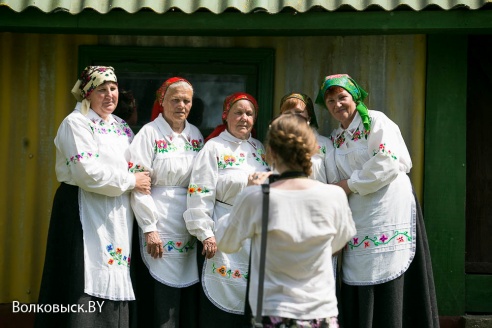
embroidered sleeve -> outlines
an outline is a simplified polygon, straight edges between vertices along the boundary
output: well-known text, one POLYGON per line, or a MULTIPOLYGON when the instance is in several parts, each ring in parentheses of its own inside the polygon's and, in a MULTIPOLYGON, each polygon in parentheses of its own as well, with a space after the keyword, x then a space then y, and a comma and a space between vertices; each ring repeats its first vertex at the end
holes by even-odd
POLYGON ((187 204, 187 209, 183 214, 189 233, 195 236, 201 241, 213 236, 214 223, 212 218, 215 202, 217 180, 218 178, 218 161, 215 150, 213 147, 214 143, 209 142, 199 153, 196 157, 192 172, 188 189, 187 204))
MULTIPOLYGON (((57 156, 62 156, 66 158, 66 164, 70 172, 71 177, 78 186, 85 190, 109 196, 118 196, 129 190, 133 189, 135 184, 135 179, 133 175, 128 172, 128 166, 127 161, 123 152, 111 155, 100 153, 112 151, 105 148, 100 148, 96 140, 93 125, 84 117, 69 117, 60 125, 55 141, 58 153, 57 156), (112 158, 109 162, 101 159, 102 155, 112 158)), ((128 143, 128 138, 123 137, 121 142, 128 143)))
MULTIPOLYGON (((154 157, 155 138, 148 126, 144 126, 136 135, 130 147, 130 157, 129 170, 132 172, 150 172, 151 178, 153 175, 153 169, 152 165, 154 157)), ((158 213, 152 195, 143 194, 137 191, 133 191, 131 197, 131 204, 138 224, 144 233, 153 231, 157 231, 157 227, 158 213)))
POLYGON ((371 131, 368 137, 368 151, 370 158, 363 166, 362 170, 355 170, 348 181, 348 185, 350 189, 363 195, 375 192, 393 181, 401 171, 408 173, 411 167, 411 159, 399 129, 397 125, 388 118, 382 112, 376 118, 372 117, 371 131))

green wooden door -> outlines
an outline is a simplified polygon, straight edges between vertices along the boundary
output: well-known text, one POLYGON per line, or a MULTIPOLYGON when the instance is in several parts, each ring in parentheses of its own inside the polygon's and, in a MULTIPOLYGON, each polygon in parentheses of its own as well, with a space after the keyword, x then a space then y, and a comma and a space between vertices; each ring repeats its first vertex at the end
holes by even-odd
POLYGON ((492 313, 492 276, 490 272, 469 270, 477 258, 484 263, 490 260, 490 255, 466 253, 473 249, 480 252, 484 249, 490 249, 489 242, 492 207, 491 199, 492 193, 487 187, 488 181, 482 177, 492 175, 492 165, 490 161, 489 150, 483 151, 488 146, 488 133, 490 105, 488 99, 492 84, 477 65, 483 63, 487 64, 492 52, 487 53, 481 42, 490 42, 490 37, 484 37, 476 43, 470 36, 470 50, 479 56, 469 56, 469 35, 428 35, 428 44, 426 106, 424 192, 423 208, 432 257, 439 311, 440 316, 459 316, 469 313, 492 313), (484 190, 488 191, 488 196, 480 195, 484 190))

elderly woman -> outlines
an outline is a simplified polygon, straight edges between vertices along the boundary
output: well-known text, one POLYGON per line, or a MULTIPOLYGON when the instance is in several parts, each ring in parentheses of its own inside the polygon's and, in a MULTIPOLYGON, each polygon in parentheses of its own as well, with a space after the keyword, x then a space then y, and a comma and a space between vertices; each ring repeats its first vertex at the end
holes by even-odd
POLYGON ((60 185, 55 195, 48 237, 46 256, 39 300, 39 304, 67 306, 69 311, 54 314, 40 313, 36 321, 36 327, 85 327, 89 326, 112 327, 129 327, 128 301, 135 299, 130 277, 131 239, 133 220, 130 203, 130 191, 146 194, 150 193, 150 179, 147 173, 128 173, 128 147, 134 135, 128 125, 112 114, 118 103, 118 89, 117 80, 112 67, 90 66, 85 68, 72 91, 78 102, 75 110, 64 119, 59 128, 54 142, 56 147, 56 174, 60 185))
POLYGON ((335 148, 335 160, 341 179, 339 185, 347 192, 357 231, 345 250, 342 268, 341 307, 342 327, 439 327, 431 263, 422 214, 408 175, 412 165, 410 155, 397 125, 381 112, 368 109, 364 103, 367 93, 347 74, 338 74, 325 77, 315 102, 326 107, 330 113, 339 123, 339 127, 332 132, 331 139, 335 148))
POLYGON ((269 175, 268 166, 265 160, 265 151, 261 142, 251 137, 251 131, 258 113, 257 101, 248 93, 235 93, 225 98, 222 117, 223 123, 212 134, 217 136, 210 139, 198 155, 193 169, 189 187, 187 209, 184 216, 188 230, 204 244, 202 253, 206 258, 202 274, 202 289, 199 315, 200 327, 240 327, 244 322, 245 296, 248 273, 249 249, 249 242, 245 242, 241 250, 233 254, 225 254, 217 249, 214 233, 215 224, 220 217, 228 213, 237 194, 248 185, 262 183, 269 175))
MULTIPOLYGON (((187 191, 194 159, 203 145, 203 138, 199 130, 186 121, 192 107, 193 87, 185 78, 174 77, 165 81, 157 91, 153 111, 157 116, 153 121, 143 126, 134 139, 130 148, 131 158, 130 171, 149 171, 152 182, 152 195, 132 193, 132 205, 140 230, 140 246, 142 258, 152 277, 146 283, 152 286, 154 297, 147 306, 154 314, 149 318, 139 317, 139 327, 148 322, 148 326, 172 328, 181 326, 188 327, 193 325, 186 319, 192 319, 197 313, 191 312, 194 299, 189 298, 194 295, 188 287, 198 282, 198 273, 196 259, 196 237, 190 235, 183 219, 183 213, 186 209, 187 191)), ((146 299, 151 295, 140 295, 146 299)), ((142 286, 137 284, 138 289, 142 286)))
MULTIPOLYGON (((318 143, 315 135, 304 118, 297 115, 285 114, 273 121, 268 132, 266 144, 268 161, 280 174, 279 178, 271 184, 270 193, 265 272, 263 312, 263 328, 284 327, 338 327, 337 320, 338 313, 332 264, 330 260, 332 254, 340 250, 355 233, 355 227, 345 193, 341 188, 307 178, 312 172, 312 164, 311 157, 318 152, 318 143)), ((236 252, 241 248, 244 240, 251 238, 252 248, 250 293, 249 300, 253 311, 257 310, 258 275, 262 228, 262 202, 263 194, 261 188, 256 186, 246 188, 237 196, 231 213, 219 220, 216 231, 216 235, 218 247, 225 252, 236 252)))

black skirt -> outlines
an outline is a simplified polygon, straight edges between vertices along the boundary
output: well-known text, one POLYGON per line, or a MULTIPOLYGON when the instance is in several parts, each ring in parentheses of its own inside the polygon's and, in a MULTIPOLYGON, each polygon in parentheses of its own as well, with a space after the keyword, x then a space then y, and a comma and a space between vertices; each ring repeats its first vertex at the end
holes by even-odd
MULTIPOLYGON (((137 301, 130 304, 130 308, 136 307, 136 327, 183 328, 197 328, 199 284, 195 284, 187 287, 181 288, 172 287, 165 285, 153 278, 143 260, 141 255, 138 224, 134 224, 131 268, 132 280, 137 301)), ((131 311, 131 317, 135 312, 131 311)))
POLYGON ((198 268, 200 275, 200 283, 197 289, 198 311, 197 315, 199 328, 233 327, 236 328, 250 327, 251 312, 246 309, 247 314, 236 314, 227 312, 217 307, 207 296, 204 291, 202 283, 202 273, 204 265, 205 256, 201 254, 203 249, 203 244, 199 241, 197 244, 197 252, 198 268))
POLYGON ((36 313, 35 327, 129 327, 129 306, 127 301, 112 301, 91 296, 84 293, 84 256, 83 233, 79 212, 78 187, 62 183, 55 194, 48 234, 46 254, 38 304, 42 304, 44 309, 53 309, 54 306, 62 310, 70 310, 64 312, 36 313))
POLYGON ((341 328, 367 328, 378 327, 405 328, 416 327, 435 328, 439 327, 439 320, 432 267, 428 242, 420 204, 414 193, 416 203, 417 215, 416 225, 417 233, 415 256, 407 271, 401 276, 391 281, 381 284, 366 286, 353 286, 342 283, 341 289, 338 300, 339 304, 339 319, 341 328))

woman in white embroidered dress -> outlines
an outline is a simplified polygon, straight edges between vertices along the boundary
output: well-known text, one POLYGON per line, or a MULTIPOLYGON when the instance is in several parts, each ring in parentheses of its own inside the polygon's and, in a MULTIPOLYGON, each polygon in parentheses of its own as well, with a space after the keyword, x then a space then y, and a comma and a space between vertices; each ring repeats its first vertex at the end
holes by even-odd
MULTIPOLYGON (((342 188, 306 178, 311 174, 312 163, 311 157, 319 151, 316 137, 302 116, 294 114, 283 114, 271 123, 266 142, 268 162, 281 174, 270 186, 268 228, 267 236, 263 312, 263 328, 287 327, 336 328, 338 315, 335 282, 331 260, 332 254, 340 250, 355 233, 355 227, 345 193, 342 188)), ((217 243, 220 249, 227 252, 234 252, 241 247, 242 241, 250 237, 252 241, 251 276, 249 300, 255 313, 257 308, 258 274, 262 227, 262 205, 263 193, 259 187, 249 187, 237 196, 231 213, 219 220, 216 231, 217 243)))
MULTIPOLYGON (((241 327, 244 323, 245 297, 249 256, 249 242, 245 242, 241 250, 233 254, 225 254, 217 250, 214 233, 215 224, 220 217, 228 213, 237 194, 248 185, 262 183, 270 174, 265 158, 265 152, 262 143, 252 137, 251 132, 258 113, 257 101, 248 93, 235 93, 225 98, 222 117, 224 123, 216 128, 197 157, 193 169, 188 192, 188 206, 184 216, 188 230, 204 244, 201 254, 207 257, 203 266, 201 284, 203 289, 200 294, 199 327, 241 327)), ((199 266, 205 259, 199 256, 199 266)))
POLYGON ((139 227, 141 256, 151 276, 144 280, 137 276, 137 292, 139 307, 146 307, 139 311, 138 326, 161 327, 169 328, 194 326, 196 312, 193 305, 196 301, 192 286, 198 282, 198 274, 196 258, 196 237, 190 235, 183 219, 183 213, 186 209, 187 191, 193 163, 196 156, 203 145, 203 137, 199 130, 186 121, 192 106, 193 88, 185 78, 174 77, 165 81, 157 91, 153 111, 153 121, 142 127, 135 137, 130 148, 131 158, 130 171, 149 171, 152 181, 152 194, 132 193, 132 204, 139 227), (146 310, 150 311, 147 315, 142 313, 146 310))
POLYGON ((412 166, 410 155, 397 125, 381 112, 367 109, 363 101, 368 94, 347 74, 326 76, 315 103, 323 105, 340 124, 332 133, 330 137, 335 148, 335 159, 341 180, 338 184, 346 191, 356 226, 357 232, 344 251, 342 270, 341 305, 340 309, 342 326, 346 328, 377 327, 438 327, 439 324, 430 256, 420 207, 407 174, 412 166))
POLYGON ((306 118, 308 123, 316 137, 318 144, 318 152, 311 157, 312 164, 312 173, 310 177, 324 183, 334 183, 339 181, 338 173, 334 161, 334 148, 330 139, 319 134, 317 130, 318 126, 313 103, 310 97, 304 94, 294 92, 286 95, 281 99, 280 106, 280 114, 297 114, 306 118))
POLYGON ((130 202, 130 190, 150 194, 150 178, 148 173, 128 173, 128 147, 134 135, 128 125, 112 114, 118 103, 118 89, 117 80, 112 67, 90 66, 85 69, 71 92, 79 102, 74 111, 65 118, 59 128, 54 142, 56 147, 56 173, 60 186, 55 195, 49 231, 44 269, 39 300, 41 304, 65 306, 69 311, 54 313, 39 313, 36 319, 36 327, 126 327, 130 326, 128 302, 135 299, 130 277, 131 241, 133 218, 130 202))

